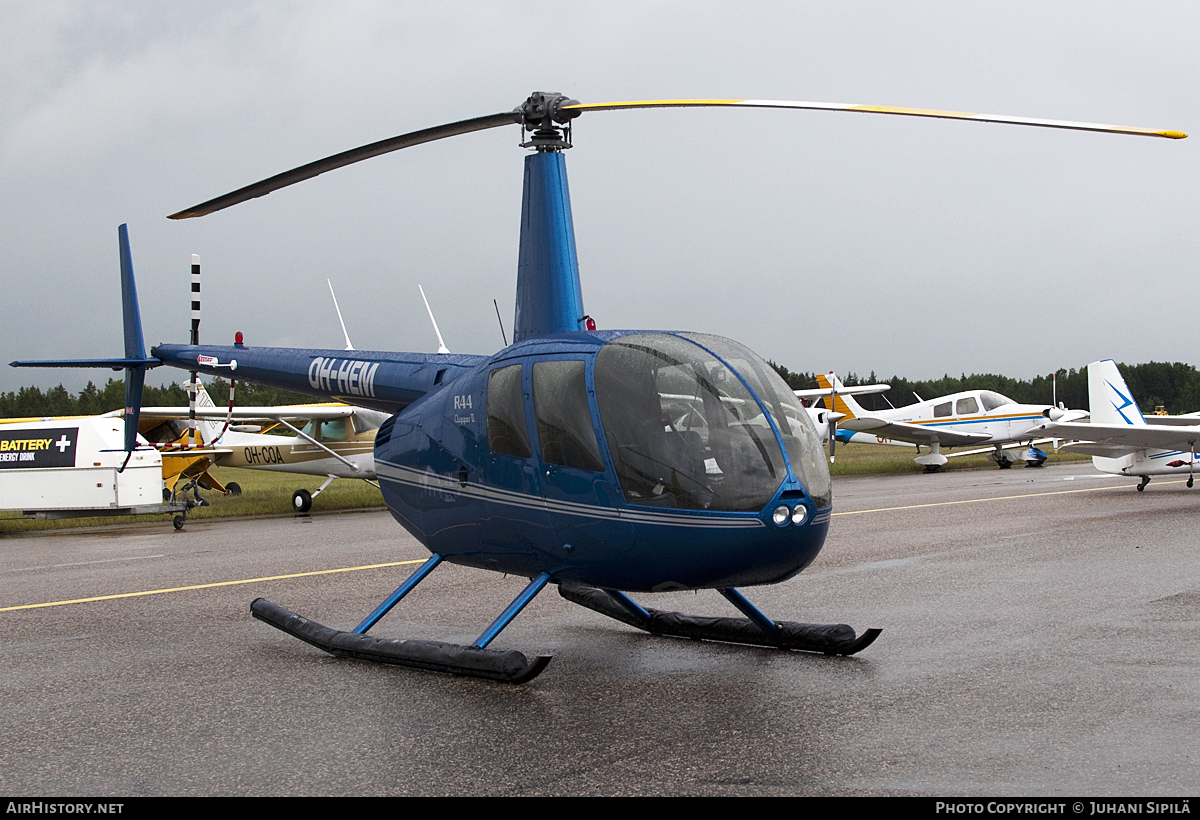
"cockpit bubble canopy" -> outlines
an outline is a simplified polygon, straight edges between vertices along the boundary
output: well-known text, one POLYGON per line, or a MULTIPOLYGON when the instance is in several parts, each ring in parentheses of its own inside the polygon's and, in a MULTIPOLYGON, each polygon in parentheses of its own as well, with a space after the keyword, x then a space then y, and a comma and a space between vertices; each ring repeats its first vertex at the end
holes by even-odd
POLYGON ((594 370, 597 402, 603 429, 623 493, 629 504, 708 510, 758 512, 772 499, 787 475, 787 461, 819 509, 831 505, 830 477, 817 432, 803 407, 776 371, 749 349, 728 339, 704 334, 631 334, 609 341, 597 354, 594 370))

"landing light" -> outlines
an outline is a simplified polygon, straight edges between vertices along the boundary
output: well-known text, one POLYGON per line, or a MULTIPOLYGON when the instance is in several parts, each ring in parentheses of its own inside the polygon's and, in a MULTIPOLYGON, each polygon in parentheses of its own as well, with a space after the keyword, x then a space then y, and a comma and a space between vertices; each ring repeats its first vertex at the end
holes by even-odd
POLYGON ((792 515, 792 511, 785 505, 780 505, 773 511, 773 520, 776 525, 783 526, 787 524, 792 515))
POLYGON ((791 514, 791 520, 794 525, 800 525, 804 523, 808 516, 808 508, 802 504, 795 507, 791 514))

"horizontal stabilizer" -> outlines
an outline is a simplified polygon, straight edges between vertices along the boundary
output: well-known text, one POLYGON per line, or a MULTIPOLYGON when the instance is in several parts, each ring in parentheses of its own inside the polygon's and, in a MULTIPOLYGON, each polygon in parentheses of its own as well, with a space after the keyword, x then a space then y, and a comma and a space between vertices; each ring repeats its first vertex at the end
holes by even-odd
POLYGON ((55 360, 20 360, 11 362, 10 366, 17 367, 70 368, 110 368, 114 370, 136 367, 152 368, 162 365, 161 361, 155 358, 144 358, 102 359, 55 360))

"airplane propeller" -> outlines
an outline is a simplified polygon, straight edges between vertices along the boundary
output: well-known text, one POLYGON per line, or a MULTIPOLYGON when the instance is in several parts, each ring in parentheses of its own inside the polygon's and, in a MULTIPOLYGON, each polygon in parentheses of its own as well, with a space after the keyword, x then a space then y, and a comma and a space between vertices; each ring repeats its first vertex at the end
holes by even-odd
POLYGON ((608 111, 638 108, 737 107, 837 111, 962 120, 1182 139, 1188 135, 1183 132, 1091 123, 914 108, 817 102, 743 99, 689 99, 613 102, 584 104, 556 92, 535 92, 521 105, 511 111, 487 115, 415 131, 335 154, 254 183, 171 215, 170 220, 203 216, 351 164, 398 150, 446 138, 518 123, 532 135, 520 145, 543 151, 559 151, 571 147, 571 121, 585 111, 608 111))

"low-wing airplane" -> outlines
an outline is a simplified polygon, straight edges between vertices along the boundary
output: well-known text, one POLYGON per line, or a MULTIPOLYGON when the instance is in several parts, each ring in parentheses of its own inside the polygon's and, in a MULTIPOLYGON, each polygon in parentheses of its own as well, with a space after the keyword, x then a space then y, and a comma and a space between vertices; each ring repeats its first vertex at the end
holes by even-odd
POLYGON ((996 122, 1172 138, 1187 136, 1179 132, 904 108, 759 100, 677 100, 582 104, 557 93, 535 93, 516 109, 416 131, 319 160, 172 215, 174 219, 202 216, 364 159, 447 137, 518 124, 526 155, 513 344, 492 355, 433 354, 161 344, 145 355, 126 228, 120 229, 126 358, 39 363, 44 366, 122 367, 127 377, 127 450, 134 451, 138 398, 146 369, 163 365, 212 374, 235 370, 239 378, 393 413, 376 434, 374 461, 391 515, 433 554, 351 632, 329 629, 260 598, 250 605, 253 615, 329 653, 518 683, 538 675, 550 659, 485 649, 508 623, 550 582, 569 600, 654 634, 842 654, 856 653, 874 640, 879 631, 774 621, 755 607, 736 587, 783 582, 812 564, 824 542, 833 508, 828 466, 810 418, 781 377, 760 357, 731 339, 691 332, 598 329, 584 309, 565 168, 574 119, 584 112, 635 108, 717 106, 831 110, 996 122), (444 560, 532 579, 505 611, 469 646, 372 638, 365 633, 444 560), (746 618, 698 618, 646 608, 627 593, 716 588, 746 618), (677 417, 666 410, 676 396, 689 396, 692 409, 677 417))
POLYGON ((1115 362, 1110 359, 1088 364, 1088 379, 1091 423, 1059 421, 1042 423, 1039 434, 1075 439, 1060 449, 1092 455, 1094 467, 1104 472, 1142 478, 1136 489, 1143 491, 1153 476, 1187 474, 1187 487, 1193 487, 1197 445, 1200 441, 1200 417, 1196 414, 1177 416, 1152 416, 1149 424, 1138 407, 1115 362))
POLYGON ((361 479, 373 483, 376 479, 373 451, 375 433, 388 416, 385 412, 340 404, 218 409, 201 383, 196 388, 196 414, 200 448, 188 446, 189 431, 184 422, 189 416, 189 408, 141 407, 139 430, 149 442, 159 444, 165 463, 177 460, 190 462, 179 476, 199 481, 220 491, 241 492, 235 482, 224 489, 208 471, 209 467, 233 467, 325 477, 325 481, 315 491, 299 488, 292 494, 292 508, 297 512, 309 512, 315 498, 336 479, 361 479), (235 420, 240 427, 247 422, 268 422, 267 430, 279 426, 292 432, 290 436, 233 429, 235 420))
POLYGON ((845 416, 837 423, 842 430, 873 435, 881 443, 896 441, 930 446, 930 452, 916 457, 914 461, 930 472, 935 472, 949 461, 940 448, 987 444, 993 446, 988 455, 1001 469, 1010 467, 1015 459, 1026 461, 1028 466, 1041 466, 1047 457, 1044 452, 1032 446, 1032 439, 1041 435, 1040 424, 1048 419, 1072 420, 1086 416, 1086 412, 1045 405, 1024 405, 993 391, 983 390, 965 391, 889 410, 869 411, 862 408, 833 373, 816 377, 821 388, 837 390, 833 400, 834 410, 845 416), (1007 453, 1004 445, 1030 441, 1030 446, 1015 453, 1007 453))

